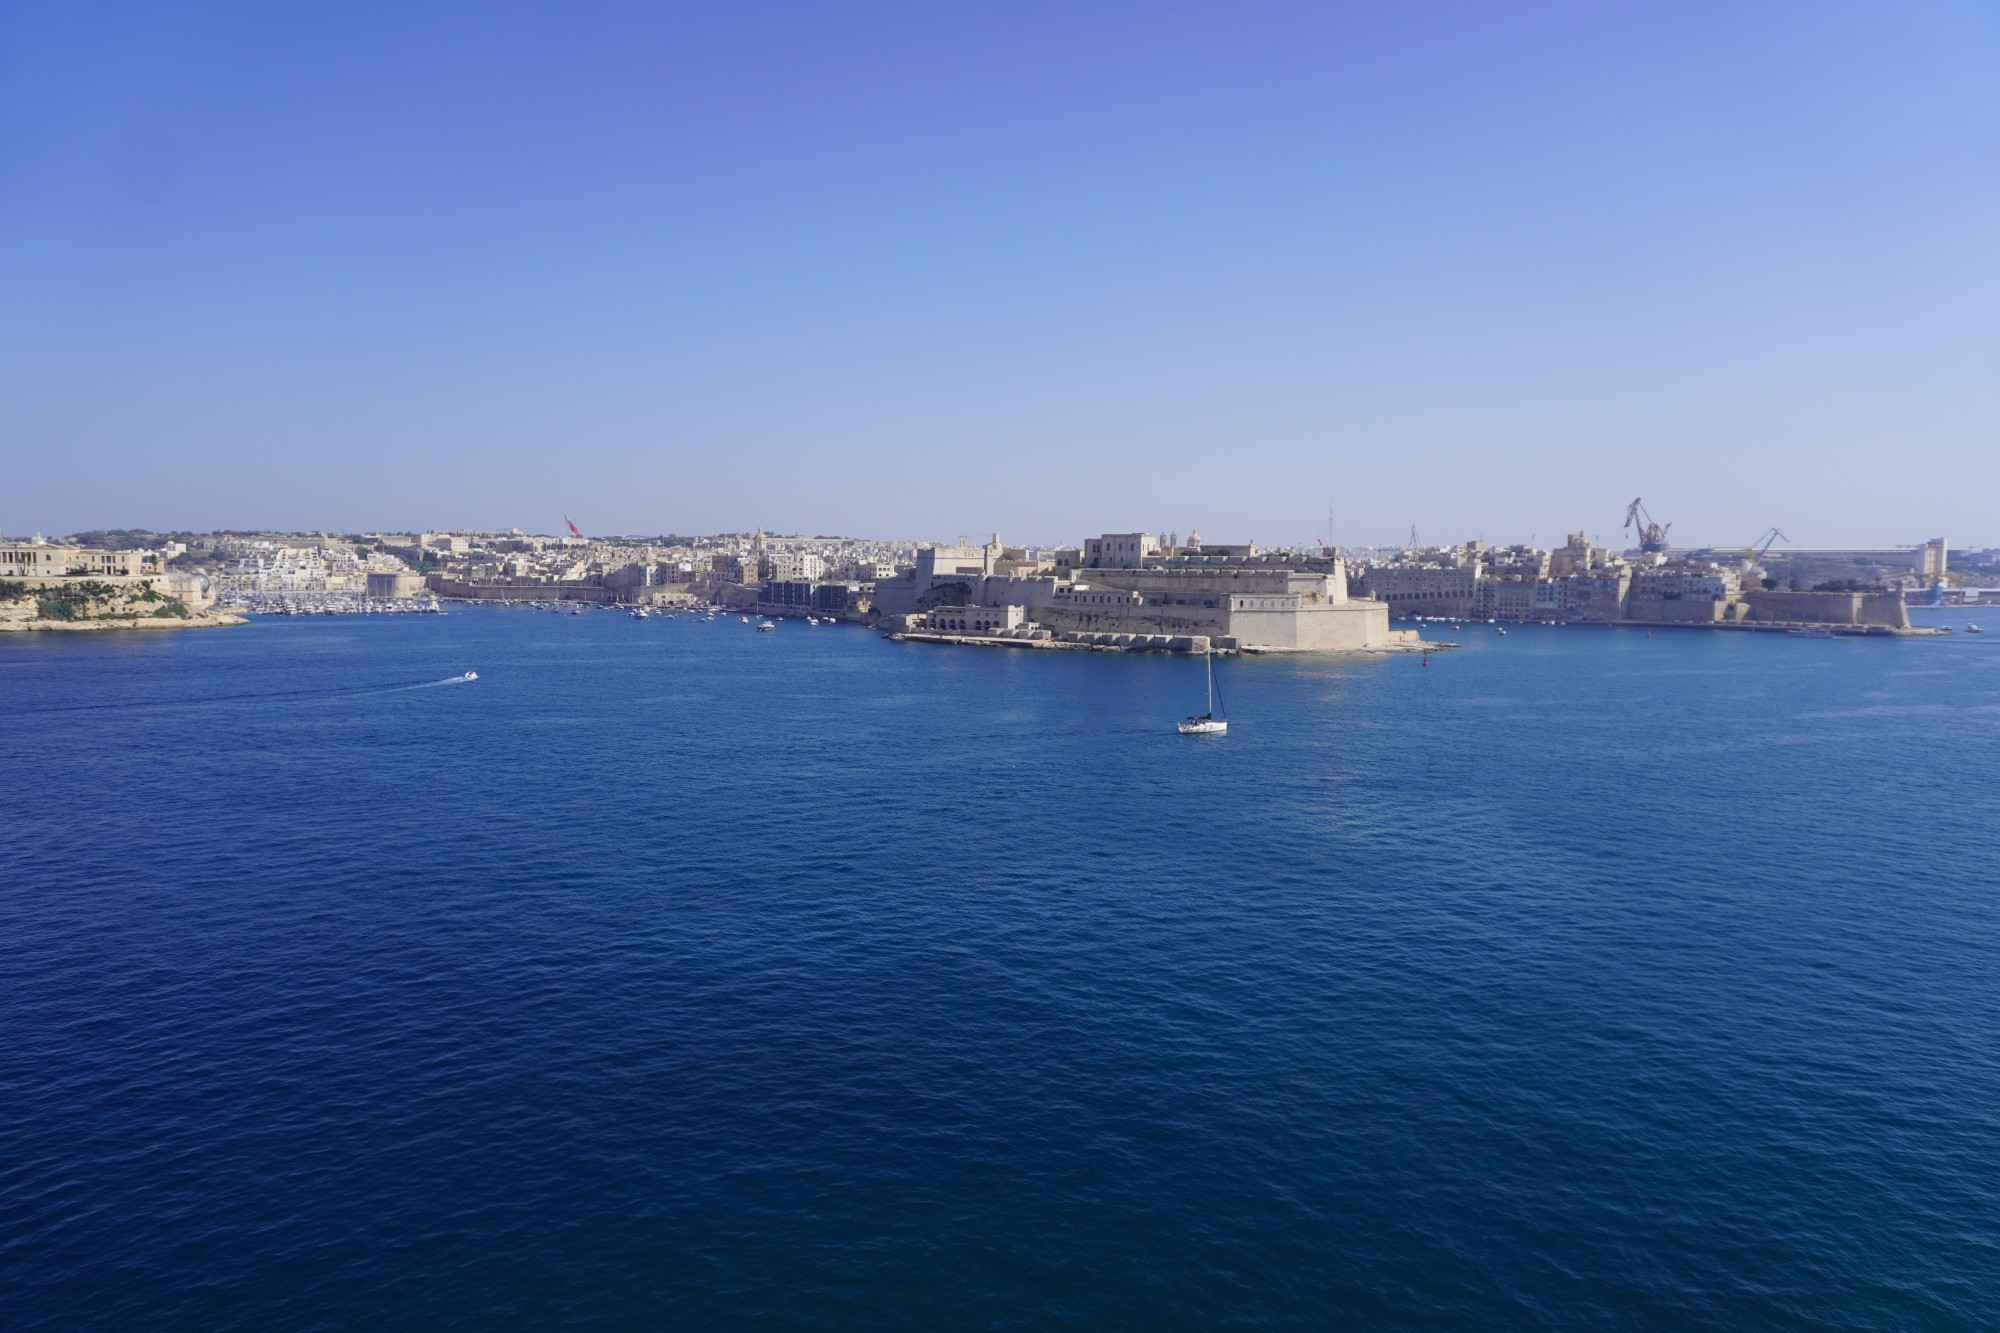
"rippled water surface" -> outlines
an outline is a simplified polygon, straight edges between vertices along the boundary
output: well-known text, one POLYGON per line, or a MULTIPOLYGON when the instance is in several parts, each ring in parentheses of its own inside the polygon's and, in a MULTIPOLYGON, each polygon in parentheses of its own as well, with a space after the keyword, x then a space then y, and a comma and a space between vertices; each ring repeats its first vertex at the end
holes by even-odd
POLYGON ((0 1323, 12 1328, 874 1327, 1987 1328, 2000 1316, 2000 635, 1900 643, 1527 627, 1431 659, 1225 661, 1231 735, 1181 739, 1170 724, 1200 701, 1200 666, 1180 658, 896 646, 860 630, 490 609, 433 618, 262 620, 241 629, 0 639, 0 1323))

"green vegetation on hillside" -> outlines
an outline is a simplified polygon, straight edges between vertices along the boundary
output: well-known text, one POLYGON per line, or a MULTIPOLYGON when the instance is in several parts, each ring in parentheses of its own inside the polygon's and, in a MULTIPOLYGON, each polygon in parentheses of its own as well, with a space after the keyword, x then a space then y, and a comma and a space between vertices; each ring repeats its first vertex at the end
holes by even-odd
MULTIPOLYGON (((38 589, 35 594, 39 613, 43 618, 67 622, 94 620, 131 620, 140 618, 142 614, 157 618, 192 618, 192 612, 180 598, 163 595, 148 582, 135 590, 124 589, 98 580, 84 579, 76 582, 38 589), (145 604, 150 608, 142 612, 139 604, 145 604)), ((0 600, 18 600, 27 593, 24 587, 11 597, 0 596, 0 600)))
POLYGON ((169 541, 176 541, 186 544, 195 540, 198 535, 191 532, 162 532, 140 529, 108 529, 69 534, 64 540, 81 547, 110 550, 144 549, 157 548, 169 541))

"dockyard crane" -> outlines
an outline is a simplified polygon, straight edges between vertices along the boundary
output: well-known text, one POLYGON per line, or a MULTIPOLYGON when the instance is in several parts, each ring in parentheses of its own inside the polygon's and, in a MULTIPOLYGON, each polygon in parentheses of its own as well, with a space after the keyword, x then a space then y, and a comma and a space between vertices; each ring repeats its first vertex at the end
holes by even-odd
POLYGON ((1746 558, 1761 561, 1775 541, 1783 540, 1789 543, 1790 539, 1778 528, 1773 526, 1746 549, 1746 558))
POLYGON ((1639 549, 1643 552, 1664 552, 1667 548, 1667 534, 1672 523, 1663 525, 1653 520, 1651 516, 1644 508, 1640 498, 1635 498, 1628 507, 1624 527, 1629 530, 1636 530, 1639 540, 1639 549))
POLYGON ((1751 543, 1743 548, 1739 563, 1742 571, 1746 573, 1760 566, 1774 542, 1781 540, 1788 542, 1791 540, 1778 528, 1773 526, 1751 543))

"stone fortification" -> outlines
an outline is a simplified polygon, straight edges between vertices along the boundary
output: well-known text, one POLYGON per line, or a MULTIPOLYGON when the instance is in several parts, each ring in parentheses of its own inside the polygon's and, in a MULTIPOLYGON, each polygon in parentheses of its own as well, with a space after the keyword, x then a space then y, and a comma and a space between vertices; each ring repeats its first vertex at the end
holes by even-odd
MULTIPOLYGON (((1358 585, 1403 616, 1512 620, 1554 620, 1757 629, 1805 626, 1911 632, 1902 592, 1804 592, 1757 588, 1753 583, 1776 583, 1757 563, 1766 553, 1746 549, 1725 553, 1654 552, 1619 555, 1592 545, 1582 533, 1575 533, 1555 552, 1517 546, 1494 549, 1479 541, 1455 547, 1413 549, 1378 559, 1358 572, 1358 585)), ((1941 572, 1941 549, 1926 557, 1941 572)))
POLYGON ((1337 558, 1324 562, 1214 565, 1169 563, 1135 570, 1092 570, 1092 582, 1140 595, 1143 604, 1125 613, 1126 617, 1177 632, 1205 632, 1231 637, 1247 650, 1330 652, 1361 651, 1399 646, 1399 636, 1389 628, 1387 603, 1349 597, 1344 564, 1337 558))
MULTIPOLYGON (((556 600, 600 603, 619 601, 618 591, 598 585, 543 581, 527 582, 471 582, 433 575, 428 577, 427 586, 441 596, 462 600, 516 602, 543 600, 556 600)), ((750 600, 754 600, 754 586, 750 590, 750 600)))
POLYGON ((1624 619, 1645 623, 1705 625, 1734 624, 1746 618, 1750 608, 1744 603, 1731 598, 1705 596, 1673 598, 1657 594, 1634 593, 1625 602, 1624 619))
POLYGON ((913 569, 875 583, 872 606, 883 621, 963 607, 1021 607, 1028 619, 1060 636, 1206 637, 1233 640, 1246 651, 1363 651, 1409 646, 1417 636, 1389 629, 1387 604, 1349 595, 1344 564, 1336 553, 1316 557, 1258 556, 1254 547, 1228 548, 1233 554, 1188 553, 1143 534, 1111 534, 1086 543, 1081 564, 1062 558, 1044 564, 1000 558, 1013 552, 995 539, 984 548, 923 548, 913 569))
POLYGON ((1910 629, 1905 597, 1901 592, 1807 592, 1750 590, 1741 594, 1751 621, 1821 625, 1877 626, 1894 629, 1910 629))

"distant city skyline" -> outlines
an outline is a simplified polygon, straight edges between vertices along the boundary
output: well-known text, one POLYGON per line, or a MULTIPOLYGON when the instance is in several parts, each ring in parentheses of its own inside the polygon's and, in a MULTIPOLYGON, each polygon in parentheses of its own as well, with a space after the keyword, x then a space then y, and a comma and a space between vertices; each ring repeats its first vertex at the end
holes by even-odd
MULTIPOLYGON (((695 541, 763 533, 773 540, 839 540, 843 542, 901 542, 905 544, 982 544, 996 533, 1009 545, 1043 549, 1082 545, 1087 534, 1041 537, 987 528, 965 532, 869 532, 828 528, 774 528, 760 524, 703 530, 665 526, 571 533, 565 528, 527 524, 448 524, 441 522, 411 526, 300 526, 286 529, 272 524, 86 524, 72 528, 13 528, 0 521, 0 536, 14 540, 36 536, 49 540, 93 532, 139 532, 292 536, 415 536, 424 532, 516 532, 525 538, 582 542, 658 542, 663 535, 695 541)), ((1213 545, 1252 540, 1267 550, 1345 546, 1378 550, 1409 547, 1411 534, 1370 543, 1339 536, 1262 536, 1200 530, 1200 526, 1136 526, 1117 530, 1155 534, 1162 540, 1175 535, 1183 542, 1196 535, 1213 545)), ((1573 526, 1564 532, 1530 532, 1527 537, 1417 532, 1423 548, 1449 548, 1481 542, 1495 546, 1533 546, 1551 551, 1581 529, 1594 545, 1621 551, 1639 546, 1637 533, 1621 529, 1612 536, 1573 526)), ((1742 540, 1685 540, 1676 529, 1669 545, 1676 550, 1730 550, 1754 545, 1777 553, 1814 548, 1920 546, 1933 538, 1886 538, 1869 542, 1823 542, 1819 540, 1766 540, 1768 534, 1742 540)), ((1951 550, 1991 550, 1992 542, 1945 540, 1951 550)))
POLYGON ((1613 547, 1633 495, 1688 545, 1745 545, 1774 524, 1800 545, 1993 544, 2000 424, 1999 14, 1967 3, 1351 8, 1306 5, 1010 7, 447 7, 382 15, 225 4, 194 13, 86 2, 0 11, 0 270, 10 314, 0 325, 0 530, 558 528, 565 510, 588 532, 793 531, 1057 543, 1108 530, 1200 532, 1214 540, 1371 545, 1485 539, 1552 546, 1577 529, 1613 547))

